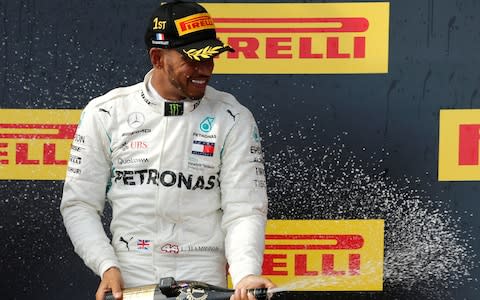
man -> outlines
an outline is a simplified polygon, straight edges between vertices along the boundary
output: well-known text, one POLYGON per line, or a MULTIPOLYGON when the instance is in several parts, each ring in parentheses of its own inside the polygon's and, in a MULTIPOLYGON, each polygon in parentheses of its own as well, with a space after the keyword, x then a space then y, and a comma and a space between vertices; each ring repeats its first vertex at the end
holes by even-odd
POLYGON ((145 38, 153 68, 145 77, 144 82, 128 87, 115 89, 91 101, 84 110, 73 142, 61 206, 61 211, 67 231, 77 252, 94 272, 102 277, 95 298, 103 299, 106 291, 112 291, 116 299, 122 299, 121 288, 157 283, 161 277, 173 277, 180 280, 195 280, 225 287, 227 263, 236 292, 231 298, 236 300, 255 299, 246 293, 246 288, 273 287, 273 283, 261 276, 267 206, 263 161, 257 127, 251 112, 238 103, 232 95, 218 91, 207 85, 214 67, 213 57, 223 52, 234 50, 216 38, 216 31, 212 19, 203 7, 194 3, 175 2, 160 5, 151 17, 145 38), (106 200, 111 203, 113 215, 110 227, 113 236, 111 242, 103 230, 100 217, 106 200))

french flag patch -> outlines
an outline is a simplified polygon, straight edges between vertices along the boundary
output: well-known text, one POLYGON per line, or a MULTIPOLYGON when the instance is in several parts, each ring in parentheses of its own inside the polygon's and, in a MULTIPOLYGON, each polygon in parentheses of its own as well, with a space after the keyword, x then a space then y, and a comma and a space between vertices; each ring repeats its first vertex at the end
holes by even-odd
POLYGON ((155 36, 155 38, 157 41, 161 41, 165 40, 164 35, 163 33, 156 33, 155 36))
POLYGON ((192 150, 192 154, 200 155, 205 156, 213 156, 215 147, 215 143, 202 141, 195 140, 193 141, 192 150))

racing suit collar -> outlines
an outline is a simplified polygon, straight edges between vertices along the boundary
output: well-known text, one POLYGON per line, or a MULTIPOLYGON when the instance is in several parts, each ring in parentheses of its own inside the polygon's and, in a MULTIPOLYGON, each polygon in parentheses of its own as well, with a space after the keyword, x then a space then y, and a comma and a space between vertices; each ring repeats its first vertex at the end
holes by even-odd
POLYGON ((179 116, 190 113, 198 107, 202 99, 198 100, 185 99, 185 100, 174 101, 168 100, 162 97, 154 88, 151 81, 153 70, 150 70, 145 76, 142 88, 141 95, 145 103, 149 105, 152 109, 166 116, 179 116))

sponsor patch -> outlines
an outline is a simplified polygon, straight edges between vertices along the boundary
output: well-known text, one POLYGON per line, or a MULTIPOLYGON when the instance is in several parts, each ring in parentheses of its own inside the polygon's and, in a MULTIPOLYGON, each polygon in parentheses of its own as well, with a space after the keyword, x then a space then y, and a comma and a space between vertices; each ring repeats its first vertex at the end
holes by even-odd
POLYGON ((86 138, 85 136, 77 134, 75 134, 73 141, 74 142, 80 144, 85 144, 86 138))
POLYGON ((195 170, 212 170, 216 167, 215 166, 203 163, 204 162, 198 162, 190 160, 188 162, 188 167, 195 170))
POLYGON ((170 102, 165 102, 164 107, 164 115, 167 116, 178 116, 183 115, 184 111, 184 103, 182 102, 174 102, 176 103, 170 102))
POLYGON ((143 114, 139 112, 134 112, 130 114, 128 118, 128 124, 130 127, 135 129, 138 128, 144 124, 145 118, 143 114))
POLYGON ((182 36, 191 33, 203 30, 212 29, 216 29, 213 21, 208 13, 201 13, 193 15, 189 16, 176 20, 175 19, 175 23, 179 36, 182 36))
POLYGON ((215 118, 211 117, 206 117, 200 124, 200 130, 205 133, 207 133, 211 131, 215 118))
POLYGON ((165 253, 177 254, 179 253, 179 249, 178 245, 172 244, 166 244, 161 247, 161 251, 165 253))
POLYGON ((192 154, 200 155, 205 156, 213 156, 215 147, 215 143, 202 141, 196 140, 193 141, 192 150, 192 154))
POLYGON ((131 132, 122 133, 122 136, 131 136, 139 134, 143 134, 150 133, 151 131, 151 129, 142 129, 140 130, 139 130, 131 132))
POLYGON ((202 189, 203 190, 209 190, 216 187, 216 183, 218 186, 218 179, 216 175, 203 175, 185 174, 181 172, 176 173, 176 172, 169 170, 161 171, 154 169, 143 169, 141 170, 115 170, 114 173, 115 177, 113 182, 128 186, 149 185, 154 185, 168 187, 176 186, 179 188, 184 188, 190 190, 202 189))
POLYGON ((143 141, 137 140, 132 141, 124 142, 120 147, 122 151, 125 151, 130 149, 135 150, 144 150, 148 148, 148 143, 143 141))
POLYGON ((67 170, 68 173, 73 174, 79 174, 77 175, 81 174, 81 169, 70 167, 68 167, 67 170))
POLYGON ((194 138, 196 137, 198 138, 207 139, 211 139, 213 140, 217 138, 216 134, 207 134, 194 132, 193 134, 194 138))
POLYGON ((71 146, 71 150, 73 151, 80 152, 84 150, 84 148, 77 146, 73 144, 71 146))
POLYGON ((82 163, 82 157, 73 155, 74 154, 71 154, 69 160, 71 163, 79 165, 82 163))
POLYGON ((149 162, 148 158, 138 158, 132 157, 134 158, 117 158, 119 159, 117 161, 119 165, 130 164, 145 164, 149 162))
POLYGON ((152 250, 152 244, 150 240, 138 239, 136 245, 136 250, 140 252, 151 252, 152 250))

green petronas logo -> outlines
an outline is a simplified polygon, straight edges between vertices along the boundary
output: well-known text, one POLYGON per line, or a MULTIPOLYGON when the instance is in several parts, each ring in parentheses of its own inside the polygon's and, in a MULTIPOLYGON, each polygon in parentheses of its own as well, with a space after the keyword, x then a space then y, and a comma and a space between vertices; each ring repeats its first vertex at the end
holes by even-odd
POLYGON ((200 124, 200 130, 206 133, 210 132, 212 128, 214 120, 214 118, 212 117, 206 117, 200 124))

